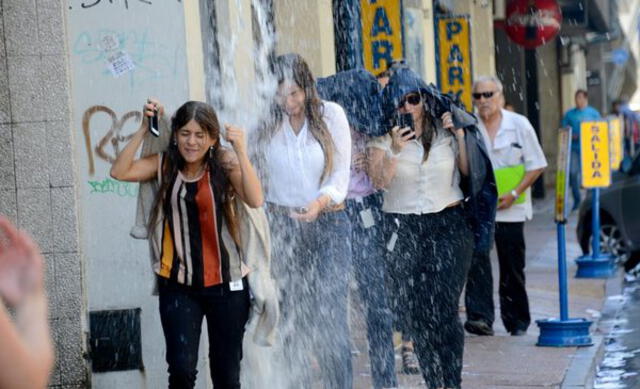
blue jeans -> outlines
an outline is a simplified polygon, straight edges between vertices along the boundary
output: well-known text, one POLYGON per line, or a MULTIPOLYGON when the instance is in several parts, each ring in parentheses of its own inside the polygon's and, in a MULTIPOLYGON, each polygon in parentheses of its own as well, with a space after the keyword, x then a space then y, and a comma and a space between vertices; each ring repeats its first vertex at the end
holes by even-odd
POLYGON ((369 352, 374 389, 397 387, 394 355, 392 314, 389 308, 386 284, 386 263, 385 259, 386 251, 383 230, 383 219, 381 211, 382 201, 381 192, 363 198, 361 202, 351 199, 347 201, 347 213, 351 221, 352 230, 351 236, 354 273, 361 299, 365 309, 369 352), (372 213, 375 225, 368 228, 364 227, 360 212, 368 208, 372 213))
POLYGON ((309 223, 295 221, 286 214, 268 213, 272 235, 272 273, 279 289, 281 312, 281 322, 279 327, 283 341, 283 353, 289 370, 285 372, 288 380, 286 389, 311 388, 311 364, 308 359, 313 353, 319 365, 324 389, 350 389, 353 385, 350 336, 348 324, 348 289, 351 267, 350 222, 344 211, 322 213, 315 222, 309 223))
POLYGON ((579 150, 571 150, 570 175, 569 179, 574 203, 573 204, 573 208, 577 208, 581 201, 580 187, 581 185, 581 159, 579 150))

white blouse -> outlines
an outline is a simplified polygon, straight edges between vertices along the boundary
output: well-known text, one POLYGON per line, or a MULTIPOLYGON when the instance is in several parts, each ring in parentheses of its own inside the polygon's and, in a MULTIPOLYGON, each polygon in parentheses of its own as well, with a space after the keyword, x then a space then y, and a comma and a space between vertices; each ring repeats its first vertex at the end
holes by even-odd
MULTIPOLYGON (((482 120, 480 120, 478 126, 483 136, 494 169, 498 169, 523 164, 527 172, 547 167, 547 162, 534 129, 528 119, 522 115, 502 109, 502 119, 493 143, 490 138, 482 120)), ((497 211, 496 222, 523 222, 532 218, 531 188, 527 188, 524 203, 514 204, 509 208, 497 211)))
POLYGON ((332 137, 334 144, 333 169, 321 184, 320 180, 325 165, 323 150, 308 128, 308 124, 306 120, 300 132, 296 135, 291 126, 288 117, 285 115, 281 128, 277 130, 267 147, 266 154, 266 161, 268 172, 266 183, 267 192, 266 197, 267 201, 278 205, 290 207, 304 207, 324 193, 330 197, 333 203, 338 204, 343 202, 347 194, 350 176, 351 150, 351 138, 349 126, 344 110, 336 103, 323 101, 323 119, 332 137))
MULTIPOLYGON (((457 153, 458 145, 456 139, 446 130, 439 128, 430 149, 427 160, 423 162, 424 148, 420 140, 412 140, 405 145, 401 152, 395 155, 398 160, 396 173, 383 194, 384 200, 382 210, 388 213, 411 214, 424 214, 440 212, 448 206, 464 198, 460 185, 460 175, 457 163, 457 153)), ((390 134, 369 141, 368 146, 383 150, 390 154, 392 140, 390 134)))

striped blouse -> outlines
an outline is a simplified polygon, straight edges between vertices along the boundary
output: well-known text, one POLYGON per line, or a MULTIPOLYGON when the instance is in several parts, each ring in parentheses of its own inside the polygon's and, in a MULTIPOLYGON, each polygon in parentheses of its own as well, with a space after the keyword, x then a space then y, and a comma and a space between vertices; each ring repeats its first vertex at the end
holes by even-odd
POLYGON ((160 263, 157 271, 159 276, 169 279, 178 283, 196 287, 207 287, 232 281, 229 269, 229 256, 220 238, 223 211, 220 197, 215 195, 210 180, 209 170, 205 169, 199 177, 188 180, 179 171, 175 180, 169 187, 169 208, 165 207, 165 216, 162 229, 160 263))

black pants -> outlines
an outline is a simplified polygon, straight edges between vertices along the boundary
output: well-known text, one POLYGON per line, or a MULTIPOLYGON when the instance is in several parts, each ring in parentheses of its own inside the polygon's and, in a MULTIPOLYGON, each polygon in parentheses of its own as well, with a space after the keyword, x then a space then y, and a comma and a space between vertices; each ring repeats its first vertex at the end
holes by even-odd
POLYGON ((467 282, 465 292, 465 301, 467 320, 479 321, 483 321, 491 327, 495 319, 493 295, 493 284, 492 269, 490 255, 490 251, 481 251, 474 251, 467 278, 467 282))
POLYGON ((383 220, 381 211, 382 201, 381 192, 365 197, 361 201, 347 200, 347 213, 350 218, 352 229, 351 238, 354 273, 361 299, 365 309, 368 342, 373 383, 374 389, 397 387, 397 381, 395 370, 392 319, 392 315, 389 307, 386 283, 386 268, 385 257, 386 253, 383 229, 383 220), (369 209, 376 224, 366 229, 361 216, 361 211, 369 209))
POLYGON ((458 316, 458 303, 465 281, 471 259, 473 247, 473 236, 461 207, 452 207, 435 214, 417 215, 406 215, 390 214, 391 219, 396 218, 400 221, 397 244, 390 256, 395 263, 393 276, 400 289, 393 295, 398 299, 401 310, 406 312, 409 329, 427 388, 460 388, 464 342, 464 332, 458 316))
POLYGON ((240 362, 242 358, 242 344, 245 326, 248 319, 250 304, 250 295, 245 278, 243 291, 230 291, 227 284, 210 287, 197 290, 161 279, 159 279, 159 310, 166 343, 166 359, 168 366, 170 389, 189 389, 195 386, 197 372, 198 352, 203 318, 206 317, 209 342, 209 354, 211 377, 215 389, 240 389, 240 362))
POLYGON ((350 221, 344 211, 322 213, 315 222, 309 223, 295 221, 285 214, 269 214, 273 241, 272 273, 279 289, 281 311, 280 330, 286 370, 282 372, 287 381, 281 389, 312 388, 310 356, 314 356, 319 365, 324 389, 352 389, 352 369, 350 336, 348 324, 348 287, 351 271, 350 221))
POLYGON ((525 255, 524 222, 509 223, 505 222, 496 222, 495 240, 500 270, 499 294, 500 298, 501 317, 507 331, 526 330, 531 322, 528 299, 525 284, 525 255))

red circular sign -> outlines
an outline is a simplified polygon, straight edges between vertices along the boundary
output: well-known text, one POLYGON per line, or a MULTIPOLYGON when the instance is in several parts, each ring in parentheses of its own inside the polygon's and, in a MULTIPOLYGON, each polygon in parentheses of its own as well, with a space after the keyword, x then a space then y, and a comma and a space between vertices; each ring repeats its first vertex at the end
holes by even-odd
POLYGON ((562 16, 560 8, 555 0, 510 0, 507 6, 505 25, 505 29, 509 37, 516 43, 528 49, 534 48, 544 44, 553 39, 557 34, 561 28, 562 16))

